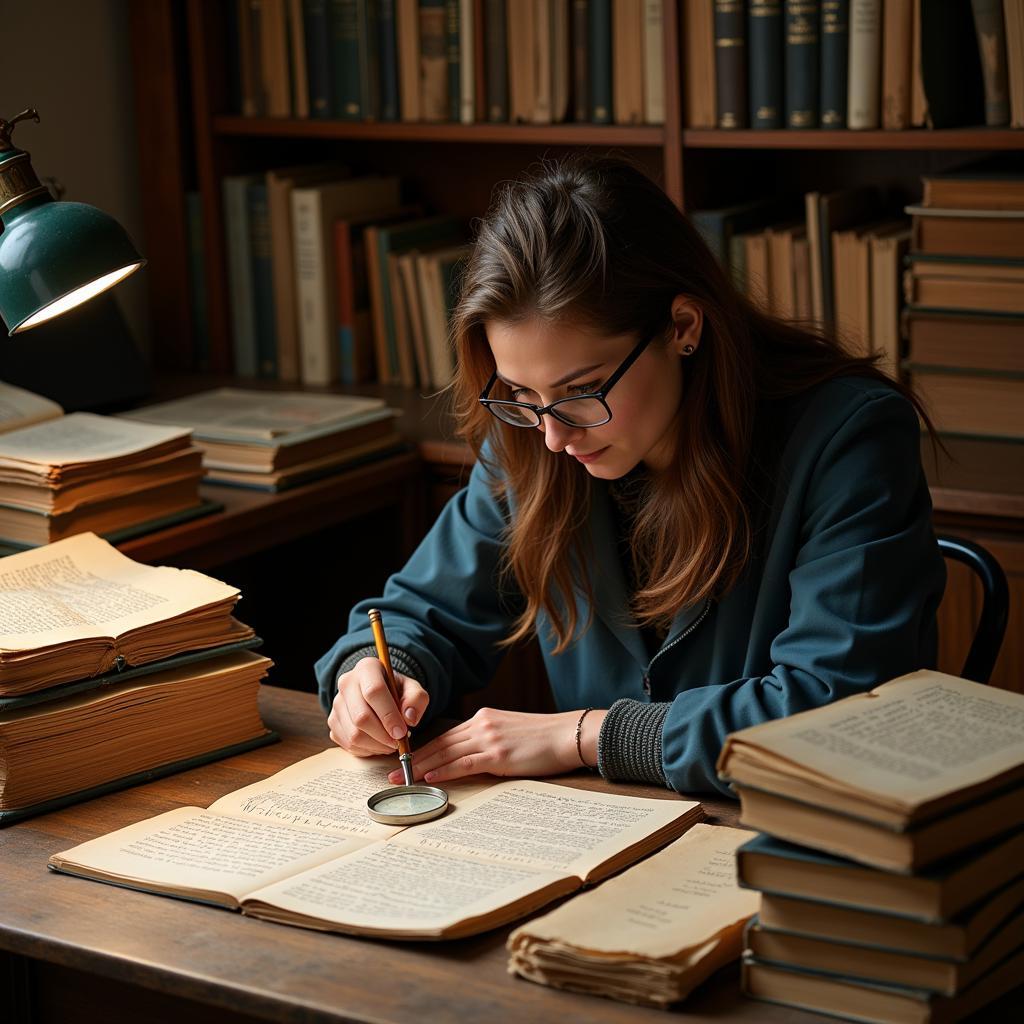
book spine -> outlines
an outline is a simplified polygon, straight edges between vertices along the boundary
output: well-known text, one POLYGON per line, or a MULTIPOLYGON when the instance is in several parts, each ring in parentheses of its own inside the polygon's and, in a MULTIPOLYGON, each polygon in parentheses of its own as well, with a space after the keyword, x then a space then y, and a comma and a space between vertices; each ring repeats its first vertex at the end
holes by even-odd
POLYGON ((242 99, 243 94, 241 61, 242 55, 242 45, 239 10, 237 0, 229 0, 224 4, 227 93, 227 109, 230 114, 243 114, 242 99))
POLYGON ((285 0, 262 0, 261 62, 267 115, 271 117, 290 117, 292 113, 285 0))
POLYGON ((399 120, 399 93, 395 14, 395 0, 376 0, 380 75, 380 121, 395 122, 399 120))
POLYGON ((380 42, 376 0, 357 0, 359 64, 360 74, 360 103, 363 121, 379 121, 380 101, 380 42))
POLYGON ((276 379, 277 371, 276 337, 271 252, 269 213, 266 184, 262 180, 250 184, 247 190, 253 289, 255 300, 254 310, 256 333, 257 372, 261 378, 276 379))
POLYGON ((239 0, 238 6, 239 18, 241 76, 242 80, 242 115, 253 117, 262 116, 266 110, 266 106, 261 68, 262 36, 262 0, 239 0))
POLYGON ((811 129, 819 127, 819 17, 819 2, 801 2, 797 0, 785 0, 786 127, 792 129, 811 129))
POLYGON ((446 48, 445 0, 419 0, 420 76, 420 117, 422 121, 439 122, 446 120, 449 112, 448 103, 448 74, 446 48))
POLYGON ((332 105, 334 117, 344 120, 361 120, 363 115, 361 99, 362 94, 359 31, 359 12, 357 0, 331 0, 330 16, 331 32, 332 105))
POLYGON ((343 384, 356 384, 355 351, 355 308, 351 252, 351 224, 346 220, 337 220, 334 226, 334 242, 335 252, 337 320, 339 351, 339 378, 343 384))
POLYGON ((870 130, 879 128, 879 78, 881 47, 881 0, 851 0, 848 81, 848 101, 847 124, 850 129, 870 130))
POLYGON ((717 127, 721 129, 745 129, 748 125, 747 51, 745 4, 742 0, 715 0, 714 13, 715 64, 717 109, 717 127))
POLYGON ((1005 36, 1007 47, 1007 66, 1010 101, 1010 127, 1015 128, 1024 128, 1024 0, 1004 0, 1003 8, 1005 36))
POLYGON ((474 12, 475 0, 460 0, 459 18, 460 85, 458 94, 460 102, 459 119, 462 124, 473 124, 476 119, 476 89, 475 85, 476 63, 474 12))
POLYGON ((847 119, 848 54, 849 42, 849 0, 821 0, 820 82, 820 124, 822 129, 842 129, 846 127, 847 119))
POLYGON ((488 120, 492 122, 505 122, 509 120, 508 99, 508 68, 507 59, 506 0, 486 0, 484 23, 486 55, 487 59, 486 68, 487 79, 486 84, 488 120))
POLYGON ((547 124, 552 123, 552 0, 534 0, 534 16, 533 21, 534 43, 533 50, 535 57, 533 64, 533 101, 531 121, 535 123, 547 124))
POLYGON ((310 114, 313 119, 331 119, 333 110, 331 100, 332 92, 330 54, 330 33, 327 0, 303 0, 303 13, 310 114))
POLYGON ((755 129, 778 129, 783 127, 784 80, 783 75, 783 25, 782 0, 751 0, 748 17, 750 113, 751 127, 755 129))
POLYGON ((588 11, 587 0, 573 0, 571 15, 571 46, 573 106, 573 121, 580 123, 588 122, 590 109, 589 94, 588 47, 588 11))
POLYGON ((445 0, 444 12, 446 73, 447 77, 447 120, 458 123, 461 116, 461 70, 459 0, 445 0))
POLYGON ((234 373, 244 377, 255 377, 257 372, 256 339, 252 267, 250 256, 247 190, 247 181, 243 178, 227 178, 223 182, 225 226, 227 246, 229 295, 231 311, 234 373))
POLYGON ((400 100, 400 119, 404 122, 417 122, 420 118, 420 52, 418 0, 396 0, 396 26, 398 65, 398 77, 400 100))
POLYGON ((882 128, 889 130, 904 130, 910 127, 911 121, 912 52, 913 0, 889 0, 883 5, 882 52, 882 128))
POLYGON ((309 97, 309 78, 306 57, 305 22, 302 7, 302 0, 287 0, 288 6, 287 26, 289 42, 288 50, 290 58, 289 69, 293 116, 307 120, 310 116, 309 97))
POLYGON ((665 119, 664 87, 665 83, 664 62, 664 0, 644 0, 643 105, 643 121, 648 124, 663 124, 665 119))
POLYGON ((296 190, 292 192, 296 288, 296 296, 299 312, 299 330, 302 382, 311 385, 325 385, 333 382, 330 353, 333 348, 333 333, 330 321, 327 289, 331 283, 326 279, 322 248, 322 225, 319 210, 319 197, 314 190, 296 190))
POLYGON ((1007 49, 1002 0, 972 0, 972 9, 982 70, 985 99, 985 126, 995 127, 1008 124, 1010 119, 1010 107, 1007 68, 1007 49))
POLYGON ((590 121, 597 124, 611 124, 612 114, 612 77, 611 0, 590 0, 588 13, 589 73, 590 121))

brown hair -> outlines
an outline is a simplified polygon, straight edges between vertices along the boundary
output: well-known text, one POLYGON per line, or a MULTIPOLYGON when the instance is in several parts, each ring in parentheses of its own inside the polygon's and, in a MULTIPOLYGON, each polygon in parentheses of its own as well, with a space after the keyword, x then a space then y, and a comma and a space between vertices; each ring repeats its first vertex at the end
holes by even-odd
POLYGON ((681 607, 728 591, 737 581, 752 550, 754 438, 758 404, 804 392, 841 375, 880 379, 907 397, 932 427, 915 396, 876 367, 878 356, 853 357, 823 332, 765 315, 737 290, 689 221, 646 175, 622 158, 578 156, 543 162, 527 176, 498 186, 465 267, 451 327, 458 361, 453 389, 461 432, 478 458, 487 439, 499 468, 498 496, 514 501, 515 512, 506 531, 505 568, 527 600, 507 645, 530 634, 542 609, 551 621, 557 652, 565 649, 579 625, 572 596, 575 585, 592 601, 593 589, 585 567, 589 562, 584 533, 592 481, 584 468, 571 459, 551 457, 539 432, 501 424, 476 400, 495 369, 484 326, 490 320, 513 326, 536 318, 549 324, 570 323, 606 335, 671 336, 671 301, 683 293, 704 311, 701 344, 689 359, 677 424, 687 455, 652 477, 632 527, 631 545, 646 582, 633 598, 633 612, 641 623, 665 625, 681 607))

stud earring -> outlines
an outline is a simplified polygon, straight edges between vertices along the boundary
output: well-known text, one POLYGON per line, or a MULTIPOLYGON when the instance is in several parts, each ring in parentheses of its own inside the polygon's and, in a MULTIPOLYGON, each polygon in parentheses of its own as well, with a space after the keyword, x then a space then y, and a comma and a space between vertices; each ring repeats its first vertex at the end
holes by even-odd
POLYGON ((684 355, 688 355, 692 354, 694 350, 694 346, 692 344, 688 344, 684 346, 683 351, 684 355))

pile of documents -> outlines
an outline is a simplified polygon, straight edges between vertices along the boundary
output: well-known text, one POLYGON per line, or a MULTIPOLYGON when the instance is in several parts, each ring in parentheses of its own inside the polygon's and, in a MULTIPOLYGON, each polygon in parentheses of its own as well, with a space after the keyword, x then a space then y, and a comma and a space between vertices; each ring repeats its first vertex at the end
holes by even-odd
POLYGON ((144 424, 82 412, 62 416, 0 434, 0 542, 17 548, 45 544, 85 531, 92 531, 119 539, 208 511, 200 497, 201 451, 192 445, 188 429, 144 424))
POLYGON ((738 888, 735 879, 735 849, 751 836, 748 831, 706 824, 694 824, 685 835, 660 852, 587 893, 579 895, 553 911, 516 929, 508 938, 509 972, 552 987, 608 997, 636 1004, 663 1007, 685 998, 691 991, 717 969, 741 956, 743 926, 757 910, 757 894, 738 888))
POLYGON ((403 446, 394 424, 396 413, 379 398, 262 390, 223 388, 134 410, 124 415, 138 421, 188 429, 203 452, 203 464, 208 482, 277 491, 395 451, 403 446))
POLYGON ((765 832, 738 850, 739 883, 764 893, 760 915, 747 930, 743 990, 757 998, 862 1021, 953 1020, 974 1012, 1020 984, 1024 966, 1024 696, 931 671, 919 671, 839 702, 731 734, 717 763, 720 777, 732 783, 742 802, 741 822, 765 832))
POLYGON ((251 629, 232 616, 239 590, 194 571, 139 565, 93 533, 87 533, 0 560, 0 824, 246 749, 275 738, 261 721, 258 708, 259 684, 272 662, 251 652, 260 642, 251 629))

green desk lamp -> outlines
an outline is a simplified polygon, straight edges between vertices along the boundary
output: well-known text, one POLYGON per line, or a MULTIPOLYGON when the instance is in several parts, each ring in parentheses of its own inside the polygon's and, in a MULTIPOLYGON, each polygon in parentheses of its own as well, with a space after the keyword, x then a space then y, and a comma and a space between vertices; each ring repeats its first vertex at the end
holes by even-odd
POLYGON ((0 220, 4 226, 0 238, 0 313, 12 336, 48 321, 113 286, 145 264, 124 229, 111 217, 91 205, 55 201, 46 187, 39 182, 29 160, 29 154, 14 147, 10 139, 16 122, 29 119, 41 120, 35 109, 25 110, 10 121, 0 119, 0 220))

